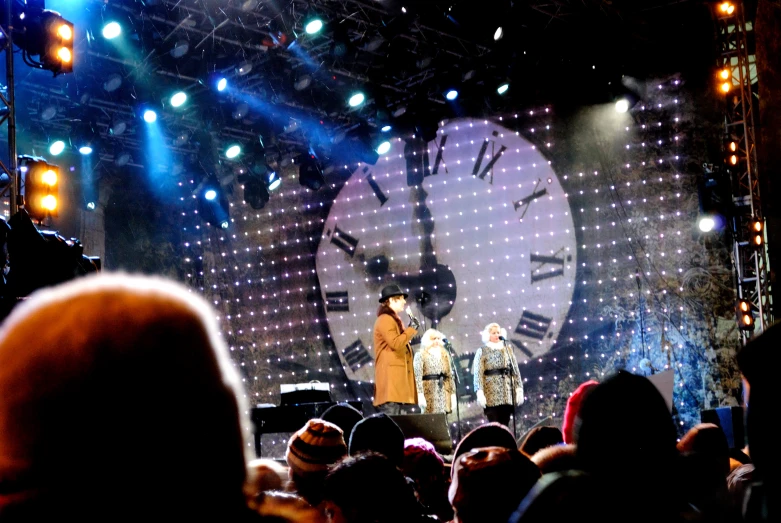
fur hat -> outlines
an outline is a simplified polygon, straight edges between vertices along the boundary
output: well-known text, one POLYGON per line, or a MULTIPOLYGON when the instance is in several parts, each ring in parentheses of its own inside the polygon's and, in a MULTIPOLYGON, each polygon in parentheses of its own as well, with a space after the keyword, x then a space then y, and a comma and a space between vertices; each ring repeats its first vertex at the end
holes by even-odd
POLYGON ((576 426, 578 423, 578 415, 583 401, 590 391, 599 384, 594 380, 590 380, 581 384, 568 399, 566 404, 562 426, 563 441, 568 444, 575 443, 576 426))
POLYGON ((311 474, 327 472, 329 466, 335 463, 347 454, 347 448, 344 441, 342 430, 335 425, 321 419, 315 418, 310 420, 290 438, 286 453, 286 461, 292 473, 304 477, 311 474))
POLYGON ((397 423, 389 415, 382 413, 378 413, 364 419, 356 424, 349 439, 349 454, 353 456, 364 451, 373 451, 384 455, 390 459, 395 466, 401 466, 404 454, 404 435, 397 423))

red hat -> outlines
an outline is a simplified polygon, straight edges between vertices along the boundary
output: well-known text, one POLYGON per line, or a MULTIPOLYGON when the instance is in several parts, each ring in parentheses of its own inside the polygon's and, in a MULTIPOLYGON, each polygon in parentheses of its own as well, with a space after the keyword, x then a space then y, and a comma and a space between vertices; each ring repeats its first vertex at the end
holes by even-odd
POLYGON ((570 444, 575 443, 575 420, 577 419, 580 408, 584 399, 591 390, 599 384, 594 380, 590 380, 581 384, 568 399, 564 414, 564 420, 562 426, 563 439, 565 444, 570 444))

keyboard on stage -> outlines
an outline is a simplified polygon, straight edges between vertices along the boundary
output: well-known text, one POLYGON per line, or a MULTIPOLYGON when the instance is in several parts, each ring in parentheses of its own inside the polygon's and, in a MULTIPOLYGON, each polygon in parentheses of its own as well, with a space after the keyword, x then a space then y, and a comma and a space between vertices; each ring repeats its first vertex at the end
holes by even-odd
MULTIPOLYGON (((256 456, 261 458, 261 438, 263 434, 294 432, 303 427, 309 419, 318 417, 336 402, 330 401, 326 402, 319 402, 292 404, 277 406, 261 406, 251 409, 251 418, 254 425, 254 440, 256 456)), ((345 402, 362 412, 362 401, 349 401, 345 402)))

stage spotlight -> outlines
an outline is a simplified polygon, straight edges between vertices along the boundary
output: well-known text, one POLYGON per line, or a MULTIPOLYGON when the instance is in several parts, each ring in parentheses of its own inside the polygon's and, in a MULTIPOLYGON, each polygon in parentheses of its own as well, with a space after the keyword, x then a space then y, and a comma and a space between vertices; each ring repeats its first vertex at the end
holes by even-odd
POLYGON ((301 155, 297 160, 299 164, 299 184, 313 191, 319 190, 325 183, 323 171, 318 161, 314 155, 310 154, 301 155))
POLYGON ((709 232, 713 230, 716 226, 716 222, 713 216, 709 215, 701 215, 698 220, 698 227, 700 231, 705 232, 709 232))
POLYGON ((118 22, 114 21, 110 21, 104 25, 102 30, 102 34, 104 38, 110 40, 116 38, 121 35, 122 30, 121 26, 118 22))
POLYGON ((187 100, 187 94, 182 91, 178 91, 171 96, 170 101, 171 106, 175 108, 181 107, 187 100))
POLYGON ((391 142, 387 140, 385 140, 381 142, 380 143, 375 150, 379 155, 383 155, 389 152, 391 148, 391 142))
POLYGON ((61 154, 64 150, 66 145, 64 141, 60 140, 56 140, 50 145, 49 150, 50 154, 54 156, 61 154))
POLYGON ((229 203, 226 196, 215 175, 210 173, 200 185, 198 190, 197 197, 198 211, 202 219, 214 227, 225 229, 229 227, 229 203))
POLYGON ((494 41, 498 41, 499 40, 504 36, 503 29, 500 25, 495 31, 494 35, 493 36, 494 41))
POLYGON ((298 91, 305 89, 310 86, 312 81, 312 77, 307 74, 299 76, 296 80, 294 84, 294 88, 298 91))
POLYGON ((753 307, 750 301, 745 299, 739 299, 736 305, 737 314, 738 316, 739 328, 742 330, 753 330, 754 328, 755 322, 753 314, 753 307))
POLYGON ((279 175, 278 175, 276 171, 270 170, 267 176, 268 190, 274 190, 278 188, 281 184, 281 179, 279 175))
POLYGON ((506 83, 506 82, 499 85, 496 90, 499 95, 503 95, 504 94, 508 91, 509 87, 509 83, 506 83))
POLYGON ((218 91, 220 92, 224 91, 227 87, 228 83, 227 79, 224 77, 222 77, 218 79, 216 86, 218 91))
POLYGON ((236 144, 232 144, 226 149, 225 154, 226 158, 231 159, 233 159, 237 157, 241 153, 241 149, 240 145, 236 144))
POLYGON ((623 98, 618 100, 615 104, 615 108, 616 112, 621 113, 626 113, 629 109, 630 104, 628 100, 623 98))
POLYGON ((392 130, 392 126, 388 124, 381 127, 381 132, 386 133, 391 131, 392 130))
POLYGON ((90 145, 83 145, 78 148, 78 152, 82 155, 88 155, 92 154, 94 148, 90 145))
POLYGON ((447 100, 452 101, 456 100, 458 97, 459 93, 456 89, 451 89, 446 92, 445 96, 447 100))
POLYGON ((720 83, 720 89, 723 93, 727 93, 731 90, 732 86, 732 73, 730 68, 724 68, 718 72, 720 83))
POLYGON ((50 216, 57 217, 59 178, 60 178, 59 167, 47 163, 44 159, 28 156, 18 156, 20 170, 24 175, 24 185, 23 189, 25 209, 31 218, 40 221, 50 216))
POLYGON ((178 40, 170 52, 171 56, 175 58, 180 58, 186 55, 189 50, 189 42, 186 40, 178 40))
POLYGON ((119 88, 122 84, 122 75, 116 73, 109 75, 109 76, 103 84, 103 87, 106 92, 112 92, 119 88))
POLYGON ((90 201, 86 203, 86 209, 90 211, 94 211, 96 208, 96 204, 94 201, 90 201))
POLYGON ((213 189, 207 189, 204 193, 204 197, 205 199, 210 201, 214 200, 217 196, 217 191, 213 189))
POLYGON ((751 245, 755 247, 761 247, 764 243, 764 236, 763 234, 764 224, 762 220, 757 218, 753 218, 749 223, 750 241, 751 245))
POLYGON ((14 28, 14 41, 25 53, 25 63, 34 67, 51 71, 57 76, 58 74, 69 73, 73 71, 73 45, 74 37, 73 24, 64 19, 58 12, 42 8, 44 2, 34 2, 41 7, 34 7, 29 3, 17 2, 23 5, 12 21, 14 28), (32 57, 36 55, 40 58, 36 61, 32 57))
POLYGON ((723 2, 719 4, 719 10, 722 14, 727 15, 732 15, 735 9, 735 5, 729 2, 723 2))
POLYGON ((128 164, 132 159, 132 155, 126 150, 119 150, 114 156, 114 164, 119 167, 122 167, 128 164))
POLYGON ((143 117, 144 121, 151 124, 152 123, 156 122, 157 118, 157 114, 154 110, 150 109, 148 109, 143 112, 143 117))
POLYGON ((251 177, 244 182, 244 200, 252 208, 257 210, 263 208, 270 198, 268 190, 265 184, 257 178, 251 177))
POLYGON ((306 22, 304 27, 307 34, 312 35, 316 34, 322 30, 324 24, 322 20, 318 18, 312 18, 306 22))
POLYGON ((357 107, 364 103, 365 99, 365 95, 361 92, 354 92, 350 97, 348 102, 350 107, 357 107))

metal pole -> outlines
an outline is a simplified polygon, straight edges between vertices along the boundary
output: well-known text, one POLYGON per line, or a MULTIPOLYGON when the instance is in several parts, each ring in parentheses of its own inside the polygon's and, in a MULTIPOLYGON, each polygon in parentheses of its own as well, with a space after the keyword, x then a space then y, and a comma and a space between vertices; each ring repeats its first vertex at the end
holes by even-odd
POLYGON ((9 177, 9 199, 10 215, 13 216, 17 211, 17 198, 19 185, 18 174, 18 166, 16 150, 16 139, 14 77, 13 56, 13 44, 12 35, 13 31, 12 20, 12 1, 8 0, 5 2, 6 12, 6 17, 8 21, 8 27, 3 29, 6 40, 5 53, 6 51, 6 70, 7 98, 5 101, 9 111, 7 118, 8 131, 9 161, 9 166, 6 170, 9 177))

